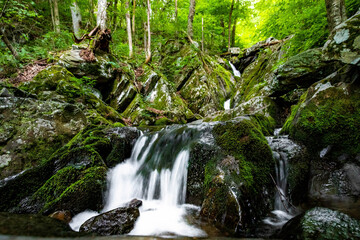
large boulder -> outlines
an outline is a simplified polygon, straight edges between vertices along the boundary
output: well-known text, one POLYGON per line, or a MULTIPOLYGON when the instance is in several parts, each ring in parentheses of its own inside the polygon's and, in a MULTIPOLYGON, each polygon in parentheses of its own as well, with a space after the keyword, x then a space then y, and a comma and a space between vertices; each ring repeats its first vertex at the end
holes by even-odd
POLYGON ((273 187, 270 176, 274 170, 274 163, 271 151, 264 136, 259 128, 258 124, 253 122, 250 118, 236 118, 230 121, 214 123, 214 127, 212 131, 216 145, 220 148, 210 161, 205 164, 204 189, 205 196, 201 210, 201 216, 217 226, 227 231, 231 234, 235 234, 241 236, 248 236, 254 233, 256 226, 261 220, 271 209, 273 192, 273 187))
POLYGON ((326 43, 323 48, 325 58, 330 60, 335 59, 340 61, 346 64, 352 64, 360 66, 360 28, 359 30, 360 22, 360 10, 355 15, 336 27, 331 33, 326 43))
POLYGON ((306 145, 312 156, 309 190, 308 197, 310 205, 327 207, 340 210, 356 217, 360 217, 359 206, 359 194, 357 173, 359 169, 360 147, 359 141, 360 137, 358 130, 360 126, 360 88, 358 82, 360 74, 358 68, 354 66, 349 66, 312 85, 302 97, 298 104, 293 107, 290 115, 283 128, 283 132, 289 133, 290 137, 306 145))
POLYGON ((354 240, 360 238, 360 223, 356 220, 343 213, 324 208, 314 208, 292 219, 287 223, 284 226, 281 231, 275 238, 288 239, 299 239, 308 240, 317 239, 321 240, 344 239, 354 240))
POLYGON ((140 215, 138 208, 134 207, 122 207, 103 213, 88 220, 83 224, 82 224, 80 228, 80 232, 95 233, 99 235, 117 235, 126 234, 130 232, 134 227, 135 223, 137 219, 140 215))

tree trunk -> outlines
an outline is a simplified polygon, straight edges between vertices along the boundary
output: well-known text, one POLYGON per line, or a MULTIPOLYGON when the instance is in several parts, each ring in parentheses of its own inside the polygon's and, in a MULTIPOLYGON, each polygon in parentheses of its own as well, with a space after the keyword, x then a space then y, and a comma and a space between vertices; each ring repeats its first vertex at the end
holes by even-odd
POLYGON ((177 0, 175 0, 175 21, 176 25, 178 21, 178 5, 177 0))
POLYGON ((73 0, 72 5, 70 7, 72 18, 73 26, 73 30, 76 37, 80 37, 79 34, 82 19, 80 9, 77 4, 77 1, 75 0, 73 0))
POLYGON ((235 18, 234 21, 232 30, 231 41, 231 45, 234 46, 235 44, 236 27, 237 23, 237 18, 235 18))
POLYGON ((232 19, 232 15, 234 7, 235 0, 232 0, 229 16, 228 31, 228 50, 230 53, 231 43, 231 35, 232 31, 231 33, 232 19))
POLYGON ((115 0, 114 2, 113 9, 113 13, 112 24, 112 28, 115 32, 117 21, 117 15, 118 11, 117 8, 118 0, 115 0))
POLYGON ((132 23, 132 33, 135 39, 135 18, 136 4, 136 0, 133 0, 133 8, 132 23))
POLYGON ((15 48, 13 47, 8 39, 4 30, 2 30, 2 37, 1 37, 3 41, 8 48, 11 52, 12 54, 15 58, 16 59, 20 58, 19 57, 17 52, 15 48))
POLYGON ((329 31, 331 32, 336 26, 340 24, 346 20, 346 16, 345 1, 343 0, 325 0, 326 6, 328 23, 329 31))
POLYGON ((55 31, 56 33, 60 33, 60 22, 59 15, 58 6, 58 2, 57 0, 53 0, 54 17, 54 21, 55 25, 54 24, 55 31))
POLYGON ((107 11, 107 0, 98 0, 98 4, 97 21, 97 25, 101 31, 106 29, 107 11))
POLYGON ((129 51, 129 57, 132 58, 133 56, 133 46, 132 39, 131 22, 130 15, 129 0, 127 0, 126 3, 126 15, 127 31, 128 35, 129 51))
POLYGON ((196 0, 190 0, 190 5, 189 9, 188 22, 187 31, 188 35, 192 40, 193 36, 193 22, 195 14, 196 0))
POLYGON ((52 22, 53 26, 53 30, 55 31, 55 24, 54 13, 53 4, 53 0, 49 0, 50 9, 52 22))
POLYGON ((90 26, 92 26, 93 28, 94 24, 94 19, 95 21, 94 12, 94 5, 93 0, 89 0, 89 16, 90 26))
POLYGON ((145 63, 149 63, 151 60, 151 36, 150 19, 150 15, 151 9, 150 2, 151 1, 147 0, 147 30, 148 34, 147 39, 146 58, 146 59, 145 63))
POLYGON ((202 17, 202 51, 204 51, 204 20, 202 17))

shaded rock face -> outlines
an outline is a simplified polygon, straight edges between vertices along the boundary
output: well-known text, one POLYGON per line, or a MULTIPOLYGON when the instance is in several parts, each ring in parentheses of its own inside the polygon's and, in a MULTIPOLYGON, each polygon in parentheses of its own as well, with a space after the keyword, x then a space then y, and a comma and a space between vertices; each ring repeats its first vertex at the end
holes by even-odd
POLYGON ((138 208, 130 207, 128 208, 118 208, 108 212, 101 214, 86 221, 80 228, 80 232, 95 233, 99 235, 119 235, 129 233, 133 228, 136 221, 140 214, 138 208))
POLYGON ((360 66, 360 32, 359 28, 360 22, 360 12, 359 12, 336 27, 331 33, 323 49, 324 53, 326 59, 336 59, 346 64, 352 64, 360 66))
POLYGON ((298 216, 292 219, 287 223, 284 226, 281 231, 275 238, 288 239, 302 239, 306 240, 315 239, 322 239, 326 240, 335 239, 360 239, 360 222, 352 218, 345 214, 339 212, 324 208, 313 208, 305 213, 298 216))
POLYGON ((84 235, 76 232, 72 231, 68 224, 58 220, 48 217, 40 215, 20 215, 8 213, 0 213, 0 234, 3 235, 31 236, 36 237, 80 237, 84 235))

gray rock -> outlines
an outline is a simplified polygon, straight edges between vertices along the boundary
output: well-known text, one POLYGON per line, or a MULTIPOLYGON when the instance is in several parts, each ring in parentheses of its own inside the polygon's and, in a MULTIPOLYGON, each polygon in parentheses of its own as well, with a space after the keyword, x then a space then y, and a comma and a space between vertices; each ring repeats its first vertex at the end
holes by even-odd
POLYGON ((119 235, 129 233, 133 228, 136 221, 140 214, 138 208, 133 208, 118 208, 89 219, 80 227, 80 232, 95 233, 99 235, 119 235))

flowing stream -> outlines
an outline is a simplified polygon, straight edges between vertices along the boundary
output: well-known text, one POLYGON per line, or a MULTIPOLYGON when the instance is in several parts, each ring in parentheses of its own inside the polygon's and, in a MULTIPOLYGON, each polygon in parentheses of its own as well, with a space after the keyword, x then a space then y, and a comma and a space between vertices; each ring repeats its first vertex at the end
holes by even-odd
MULTIPOLYGON (((105 212, 123 206, 134 198, 140 199, 144 202, 140 210, 140 216, 137 221, 134 228, 128 235, 157 236, 178 236, 201 237, 207 236, 205 232, 193 225, 188 224, 185 219, 188 214, 200 211, 198 207, 193 205, 185 204, 187 177, 187 168, 189 157, 189 147, 195 141, 200 139, 200 131, 197 130, 198 126, 186 125, 188 126, 173 126, 165 128, 159 132, 143 134, 139 137, 134 146, 130 158, 124 162, 119 164, 108 172, 108 189, 105 207, 101 212, 105 212)), ((81 225, 88 219, 99 214, 99 213, 91 211, 86 211, 75 216, 70 224, 73 229, 78 231, 81 225)))
POLYGON ((238 71, 234 65, 229 61, 229 63, 232 69, 233 73, 235 77, 241 77, 241 75, 240 71, 238 71))
POLYGON ((266 137, 271 148, 273 152, 273 156, 276 161, 276 168, 275 166, 276 175, 274 180, 276 183, 276 189, 274 205, 274 211, 272 211, 272 216, 264 219, 264 223, 276 227, 281 227, 296 214, 296 210, 291 205, 287 196, 288 175, 289 165, 288 161, 296 154, 301 151, 301 147, 289 139, 287 135, 279 135, 281 129, 275 129, 274 136, 266 137))

